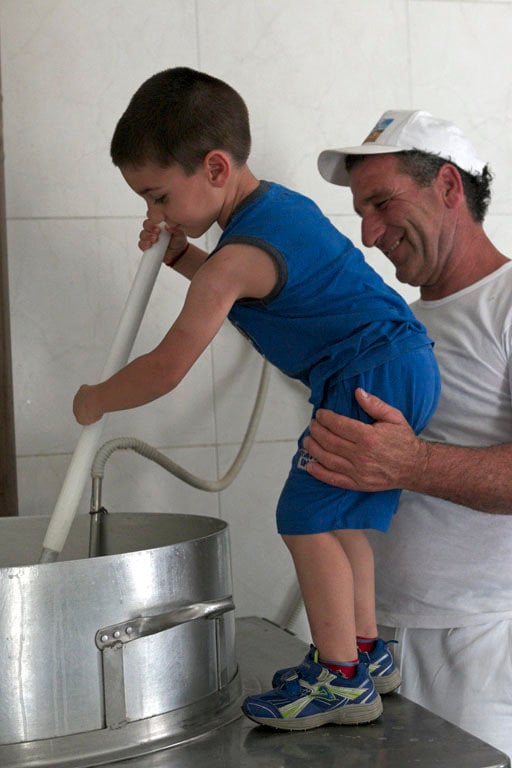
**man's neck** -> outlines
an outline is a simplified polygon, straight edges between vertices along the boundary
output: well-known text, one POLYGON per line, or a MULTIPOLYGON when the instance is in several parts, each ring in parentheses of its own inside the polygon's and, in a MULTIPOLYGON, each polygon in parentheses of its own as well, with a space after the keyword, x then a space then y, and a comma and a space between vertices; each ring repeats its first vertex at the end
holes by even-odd
POLYGON ((428 301, 441 299, 460 291, 474 284, 495 271, 509 261, 491 242, 480 225, 478 225, 468 233, 467 237, 458 240, 457 247, 454 247, 443 271, 438 280, 433 284, 420 286, 420 295, 422 300, 428 301))

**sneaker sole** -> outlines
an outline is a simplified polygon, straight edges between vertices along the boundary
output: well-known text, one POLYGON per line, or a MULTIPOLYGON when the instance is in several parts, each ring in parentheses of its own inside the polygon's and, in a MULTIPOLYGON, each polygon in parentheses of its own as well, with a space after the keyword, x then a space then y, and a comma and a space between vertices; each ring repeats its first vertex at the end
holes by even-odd
POLYGON ((249 719, 261 725, 280 730, 308 730, 328 724, 352 725, 372 722, 380 717, 383 711, 382 701, 378 695, 370 704, 349 704, 339 709, 320 714, 293 719, 260 718, 243 712, 249 719))
POLYGON ((391 693, 399 687, 401 683, 401 676, 398 669, 394 669, 390 674, 380 677, 371 675, 371 678, 374 684, 376 690, 380 695, 391 693))

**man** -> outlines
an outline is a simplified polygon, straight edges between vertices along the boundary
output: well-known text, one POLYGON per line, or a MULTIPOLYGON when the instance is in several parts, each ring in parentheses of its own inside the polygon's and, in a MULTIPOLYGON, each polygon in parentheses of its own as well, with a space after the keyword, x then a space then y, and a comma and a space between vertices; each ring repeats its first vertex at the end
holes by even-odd
POLYGON ((415 436, 400 412, 360 389, 356 393, 357 402, 376 421, 371 425, 319 410, 305 447, 319 463, 309 462, 308 471, 320 480, 346 488, 368 491, 405 488, 389 534, 372 536, 376 562, 376 577, 379 620, 396 639, 403 680, 401 693, 512 756, 512 264, 488 239, 482 225, 489 201, 490 172, 465 136, 453 125, 423 112, 387 111, 362 146, 321 152, 319 171, 330 182, 351 187, 355 209, 362 219, 362 240, 366 246, 377 246, 394 264, 399 281, 420 287, 420 299, 411 306, 436 343, 435 350, 441 372, 442 390, 438 410, 419 439, 415 436))

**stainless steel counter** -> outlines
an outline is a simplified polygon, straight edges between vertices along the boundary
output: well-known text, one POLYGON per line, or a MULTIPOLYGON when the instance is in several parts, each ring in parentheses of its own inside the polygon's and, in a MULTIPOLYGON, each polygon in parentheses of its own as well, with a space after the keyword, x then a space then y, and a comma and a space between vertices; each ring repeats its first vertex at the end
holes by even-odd
MULTIPOLYGON (((337 767, 349 768, 510 768, 510 762, 504 754, 397 694, 383 696, 384 714, 377 722, 362 726, 327 726, 305 732, 279 732, 259 727, 242 716, 233 722, 198 738, 149 755, 115 763, 118 768, 238 768, 328 768, 337 767)), ((277 669, 300 661, 307 650, 305 644, 289 633, 262 619, 246 618, 237 620, 237 651, 245 695, 268 689, 273 672, 277 669)))

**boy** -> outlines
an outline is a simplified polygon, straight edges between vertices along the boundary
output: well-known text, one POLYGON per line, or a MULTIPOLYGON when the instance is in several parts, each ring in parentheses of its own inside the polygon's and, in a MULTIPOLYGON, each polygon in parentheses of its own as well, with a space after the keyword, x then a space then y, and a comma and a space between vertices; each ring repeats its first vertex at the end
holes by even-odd
MULTIPOLYGON (((187 68, 175 68, 156 74, 138 89, 117 126, 111 144, 112 159, 131 188, 145 200, 149 210, 139 242, 143 251, 157 239, 162 219, 172 235, 164 261, 192 281, 182 311, 161 343, 152 351, 136 359, 106 381, 79 389, 73 404, 78 423, 91 424, 107 412, 139 406, 169 392, 178 385, 228 317, 276 367, 310 387, 313 408, 323 407, 364 420, 352 393, 360 386, 392 402, 420 432, 436 406, 439 382, 431 342, 402 299, 383 283, 348 239, 335 229, 311 200, 275 184, 257 180, 246 165, 251 143, 247 109, 241 97, 224 82, 187 68), (186 240, 200 237, 217 221, 224 233, 210 255, 186 240)), ((373 557, 363 528, 386 531, 398 503, 399 491, 371 494, 342 491, 318 482, 304 470, 309 458, 300 445, 277 509, 278 528, 293 558, 309 621, 314 647, 300 666, 275 673, 273 691, 248 697, 242 707, 245 714, 258 723, 285 730, 306 729, 329 723, 354 723, 374 721, 383 711, 380 695, 397 687, 401 680, 385 643, 377 637, 374 602, 373 557)))

